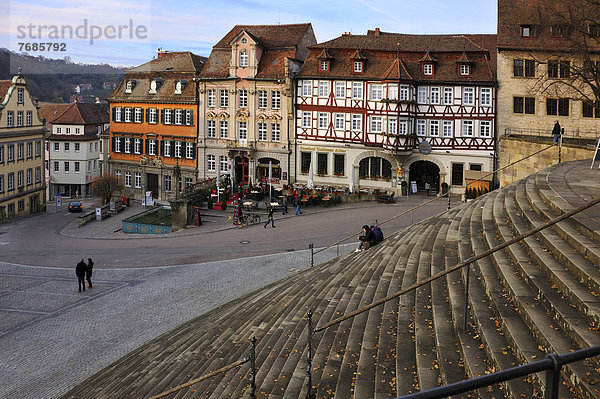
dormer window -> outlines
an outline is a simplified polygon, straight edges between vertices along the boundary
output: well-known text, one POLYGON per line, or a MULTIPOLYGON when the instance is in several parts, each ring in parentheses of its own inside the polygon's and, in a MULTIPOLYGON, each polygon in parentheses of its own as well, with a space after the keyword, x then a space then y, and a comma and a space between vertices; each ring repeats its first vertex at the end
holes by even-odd
POLYGON ((182 94, 182 92, 187 84, 187 81, 184 79, 180 79, 182 80, 178 80, 175 85, 175 89, 174 94, 178 94, 178 95, 182 94))
POLYGON ((125 93, 132 93, 133 88, 135 87, 135 83, 136 83, 135 79, 132 79, 126 82, 126 86, 125 93))
POLYGON ((150 82, 148 94, 156 94, 162 83, 162 79, 160 78, 155 78, 150 82))
POLYGON ((530 25, 521 25, 520 30, 521 28, 521 37, 535 37, 535 27, 530 25))
POLYGON ((460 64, 459 67, 459 74, 462 76, 469 76, 471 73, 471 69, 469 64, 460 64))
POLYGON ((354 61, 353 66, 353 71, 356 73, 362 73, 363 71, 363 62, 361 61, 354 61))
POLYGON ((320 70, 321 69, 323 71, 329 71, 329 60, 322 60, 320 64, 321 66, 320 70))
POLYGON ((249 59, 248 52, 245 50, 244 50, 240 52, 239 57, 239 66, 242 67, 248 67, 248 63, 249 59))
POLYGON ((423 74, 427 76, 433 76, 433 64, 431 63, 424 63, 423 66, 423 74))
POLYGON ((567 25, 554 25, 552 26, 551 27, 551 36, 554 38, 564 38, 568 36, 569 30, 569 26, 567 25))

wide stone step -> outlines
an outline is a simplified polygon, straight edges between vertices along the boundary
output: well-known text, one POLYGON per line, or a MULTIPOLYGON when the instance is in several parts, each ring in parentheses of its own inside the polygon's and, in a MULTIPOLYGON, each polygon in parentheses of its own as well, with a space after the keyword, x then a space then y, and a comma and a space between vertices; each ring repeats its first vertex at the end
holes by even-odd
MULTIPOLYGON (((531 281, 540 286, 547 282, 542 272, 534 266, 531 259, 518 242, 506 248, 512 263, 505 262, 498 268, 501 278, 523 319, 536 338, 540 347, 548 353, 564 353, 578 349, 577 344, 569 339, 554 319, 548 315, 539 295, 549 293, 541 291, 535 292, 531 290, 524 280, 531 281)), ((514 194, 515 184, 505 187, 496 198, 494 209, 494 216, 497 229, 501 240, 506 241, 515 236, 506 223, 510 220, 510 216, 517 217, 519 215, 510 215, 505 211, 504 206, 511 201, 505 201, 505 197, 511 196, 514 201, 514 194), (502 201, 498 205, 498 200, 502 201)), ((586 397, 594 397, 593 389, 587 381, 591 381, 585 373, 597 374, 593 369, 585 371, 579 362, 563 367, 562 371, 565 378, 574 388, 586 397)))

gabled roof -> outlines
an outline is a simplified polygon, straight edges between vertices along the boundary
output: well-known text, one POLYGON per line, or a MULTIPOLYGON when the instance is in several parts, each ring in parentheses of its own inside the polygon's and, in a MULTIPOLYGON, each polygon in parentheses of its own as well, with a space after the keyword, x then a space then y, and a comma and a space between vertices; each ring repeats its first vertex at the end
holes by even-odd
POLYGON ((126 74, 137 73, 160 72, 168 71, 171 72, 178 72, 199 73, 202 69, 207 59, 206 57, 196 55, 188 51, 183 52, 173 52, 163 53, 158 57, 139 66, 131 68, 125 71, 126 74))
POLYGON ((66 109, 55 118, 48 121, 53 124, 94 125, 108 123, 110 119, 109 114, 109 105, 106 103, 70 103, 66 109))
POLYGON ((312 29, 311 23, 305 23, 301 24, 265 25, 236 25, 212 48, 230 48, 234 38, 238 36, 240 32, 244 31, 250 35, 264 47, 270 48, 293 47, 297 46, 305 34, 307 29, 312 29))
POLYGON ((397 58, 392 64, 388 70, 384 72, 381 76, 381 80, 412 80, 413 78, 408 72, 404 64, 401 59, 397 58))
POLYGON ((321 59, 325 59, 325 60, 334 58, 330 54, 325 47, 324 46, 322 52, 315 58, 321 59))
POLYGON ((456 63, 473 63, 469 58, 466 53, 467 52, 464 52, 457 58, 456 63))
POLYGON ((367 59, 361 51, 357 48, 355 52, 350 56, 351 59, 356 60, 365 60, 367 59))
POLYGON ((436 58, 432 57, 429 51, 429 49, 424 55, 424 56, 419 59, 419 62, 437 62, 438 60, 436 58))
POLYGON ((55 103, 43 102, 40 103, 39 114, 40 118, 45 119, 48 123, 53 120, 60 116, 64 111, 72 105, 69 103, 55 103))

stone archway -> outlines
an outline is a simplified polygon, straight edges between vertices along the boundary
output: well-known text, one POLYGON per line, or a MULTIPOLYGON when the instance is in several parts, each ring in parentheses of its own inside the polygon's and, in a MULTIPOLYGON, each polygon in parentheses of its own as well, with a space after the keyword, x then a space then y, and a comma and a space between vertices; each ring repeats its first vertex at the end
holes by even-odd
POLYGON ((352 171, 351 175, 355 187, 359 187, 359 172, 360 162, 364 159, 373 157, 376 158, 380 158, 389 162, 391 166, 391 176, 394 177, 396 169, 399 165, 399 163, 396 158, 384 152, 375 150, 368 150, 361 152, 355 156, 352 162, 352 171))

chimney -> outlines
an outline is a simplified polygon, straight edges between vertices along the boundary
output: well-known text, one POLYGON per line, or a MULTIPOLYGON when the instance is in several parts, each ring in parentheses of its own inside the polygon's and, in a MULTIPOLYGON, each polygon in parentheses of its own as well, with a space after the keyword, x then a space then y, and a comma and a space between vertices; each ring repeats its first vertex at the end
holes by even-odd
POLYGON ((165 55, 171 52, 168 51, 166 50, 161 49, 163 48, 158 48, 157 51, 157 58, 160 58, 165 55))
POLYGON ((374 35, 376 36, 380 36, 380 29, 381 28, 377 27, 376 26, 374 35))

